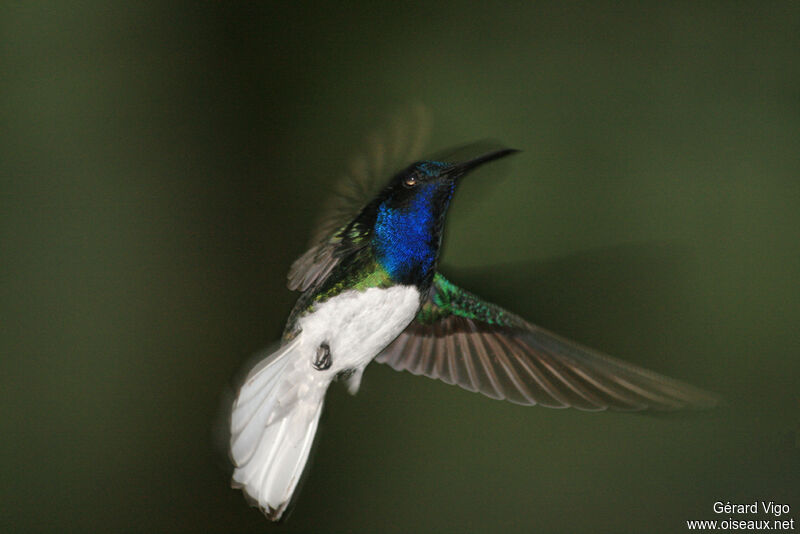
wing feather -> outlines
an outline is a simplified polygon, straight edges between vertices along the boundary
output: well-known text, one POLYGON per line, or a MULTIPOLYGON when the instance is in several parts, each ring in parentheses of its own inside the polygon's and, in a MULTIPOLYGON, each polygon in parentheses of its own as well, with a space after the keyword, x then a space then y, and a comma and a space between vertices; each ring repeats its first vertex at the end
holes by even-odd
POLYGON ((584 410, 666 410, 713 407, 718 401, 715 396, 685 383, 658 374, 603 354, 568 340, 532 324, 455 286, 440 275, 436 275, 428 298, 416 320, 378 356, 377 360, 394 368, 432 377, 490 397, 525 405, 537 404, 557 408, 573 407, 584 410))

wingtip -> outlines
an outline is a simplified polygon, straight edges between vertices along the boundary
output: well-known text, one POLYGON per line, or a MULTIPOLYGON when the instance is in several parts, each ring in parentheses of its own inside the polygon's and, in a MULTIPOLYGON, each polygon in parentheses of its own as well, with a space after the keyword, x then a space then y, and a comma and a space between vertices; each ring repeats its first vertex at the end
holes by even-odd
POLYGON ((714 393, 686 384, 682 384, 684 390, 682 395, 678 397, 673 397, 673 403, 660 405, 656 404, 649 406, 646 412, 660 414, 681 413, 697 413, 704 412, 726 406, 725 400, 720 396, 714 393))
POLYGON ((703 397, 693 404, 688 406, 686 408, 697 410, 706 410, 726 407, 727 403, 725 399, 715 393, 709 392, 704 390, 700 390, 703 396, 703 397))

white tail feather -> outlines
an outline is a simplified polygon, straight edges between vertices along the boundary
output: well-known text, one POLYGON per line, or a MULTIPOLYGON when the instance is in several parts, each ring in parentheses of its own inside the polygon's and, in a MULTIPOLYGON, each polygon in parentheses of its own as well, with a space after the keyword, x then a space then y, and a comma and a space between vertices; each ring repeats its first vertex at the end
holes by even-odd
POLYGON ((231 456, 234 464, 233 483, 253 499, 270 519, 279 520, 293 494, 308 458, 322 408, 327 381, 316 380, 308 372, 309 360, 299 354, 302 345, 299 338, 285 345, 256 366, 249 374, 234 404, 231 417, 231 456))

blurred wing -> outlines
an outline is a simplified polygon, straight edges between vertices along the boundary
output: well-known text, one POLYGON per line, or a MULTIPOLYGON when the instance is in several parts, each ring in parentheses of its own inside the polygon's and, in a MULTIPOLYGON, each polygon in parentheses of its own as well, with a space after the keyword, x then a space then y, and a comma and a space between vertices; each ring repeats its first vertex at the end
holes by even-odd
POLYGON ((505 399, 523 405, 539 405, 558 408, 573 407, 585 410, 672 410, 682 408, 706 408, 717 404, 717 399, 712 395, 689 385, 610 357, 567 340, 538 327, 453 285, 442 276, 437 274, 427 300, 414 322, 376 358, 397 370, 407 370, 414 374, 427 376, 499 399, 505 399))
POLYGON ((417 105, 404 114, 395 116, 384 130, 376 133, 367 139, 367 149, 352 160, 349 170, 337 184, 314 229, 310 243, 310 249, 293 263, 288 274, 288 287, 293 290, 304 291, 325 279, 341 258, 364 245, 370 229, 351 224, 361 211, 386 185, 392 176, 411 163, 420 159, 430 131, 430 118, 424 107, 417 105))
POLYGON ((365 149, 351 160, 348 171, 335 186, 331 197, 324 207, 312 234, 311 241, 312 245, 325 241, 334 233, 352 220, 380 191, 394 174, 421 158, 430 133, 430 117, 425 108, 419 105, 393 116, 385 128, 372 134, 367 140, 365 149))
POLYGON ((340 257, 336 254, 338 247, 335 243, 322 243, 311 248, 296 260, 291 266, 287 276, 287 285, 290 290, 305 291, 310 287, 325 279, 338 262, 340 257))

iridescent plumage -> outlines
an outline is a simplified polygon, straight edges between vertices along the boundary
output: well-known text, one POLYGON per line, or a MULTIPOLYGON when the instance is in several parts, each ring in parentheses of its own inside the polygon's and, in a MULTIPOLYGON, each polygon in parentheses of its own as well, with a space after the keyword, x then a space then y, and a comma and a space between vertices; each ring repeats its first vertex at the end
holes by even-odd
MULTIPOLYGON (((418 161, 384 178, 381 189, 362 182, 361 192, 375 191, 354 204, 350 214, 337 203, 323 220, 310 249, 293 263, 288 275, 288 287, 302 292, 287 322, 281 348, 251 371, 235 403, 232 418, 231 455, 236 466, 234 483, 252 497, 271 519, 279 519, 285 511, 307 459, 328 386, 336 377, 345 377, 351 392, 357 392, 363 371, 373 359, 397 369, 432 377, 498 399, 506 399, 519 404, 590 410, 665 410, 712 407, 716 397, 696 388, 602 354, 555 335, 455 285, 436 271, 446 214, 458 182, 474 168, 517 151, 500 148, 463 162, 440 158, 418 161)), ((400 152, 383 149, 372 168, 386 169, 387 155, 400 152)))

